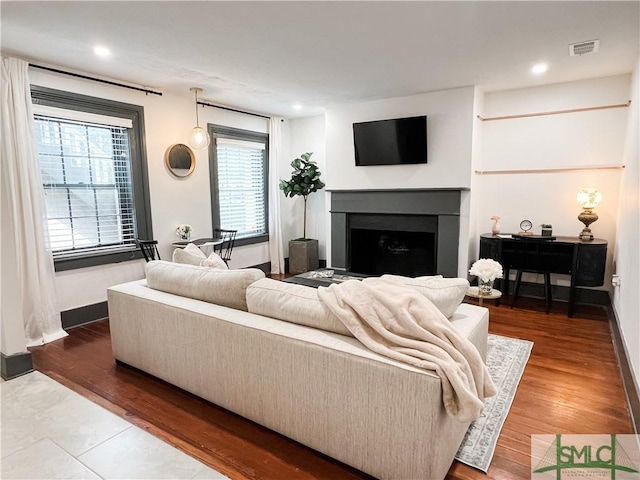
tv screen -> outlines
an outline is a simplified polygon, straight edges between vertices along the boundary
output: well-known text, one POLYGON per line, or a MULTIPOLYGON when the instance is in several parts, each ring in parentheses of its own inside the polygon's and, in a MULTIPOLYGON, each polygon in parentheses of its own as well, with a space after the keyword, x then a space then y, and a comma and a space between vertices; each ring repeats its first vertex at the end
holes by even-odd
POLYGON ((357 123, 353 124, 355 155, 356 166, 415 164, 427 163, 427 116, 422 116, 375 121, 357 123))

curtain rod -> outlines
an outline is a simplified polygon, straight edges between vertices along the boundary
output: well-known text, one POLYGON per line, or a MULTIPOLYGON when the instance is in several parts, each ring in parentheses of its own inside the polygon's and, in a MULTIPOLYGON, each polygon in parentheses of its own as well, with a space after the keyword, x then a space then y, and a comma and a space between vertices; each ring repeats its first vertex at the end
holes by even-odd
POLYGON ((148 95, 148 94, 152 94, 162 96, 162 93, 147 89, 128 85, 111 81, 88 76, 48 67, 37 65, 38 64, 29 63, 29 66, 35 68, 44 70, 56 73, 70 76, 84 79, 107 84, 109 85, 121 87, 143 92, 148 95))
POLYGON ((201 101, 197 101, 197 104, 204 106, 212 107, 234 112, 239 113, 255 116, 267 119, 270 119, 271 117, 264 115, 246 111, 241 110, 219 105, 217 105, 201 101))

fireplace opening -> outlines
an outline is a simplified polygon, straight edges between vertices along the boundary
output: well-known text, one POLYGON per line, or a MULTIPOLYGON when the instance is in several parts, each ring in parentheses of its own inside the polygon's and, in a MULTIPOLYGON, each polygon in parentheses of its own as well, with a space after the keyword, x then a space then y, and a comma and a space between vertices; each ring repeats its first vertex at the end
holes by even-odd
POLYGON ((353 228, 350 231, 350 270, 354 272, 371 275, 394 274, 413 277, 423 275, 435 275, 436 256, 435 239, 435 233, 353 228))

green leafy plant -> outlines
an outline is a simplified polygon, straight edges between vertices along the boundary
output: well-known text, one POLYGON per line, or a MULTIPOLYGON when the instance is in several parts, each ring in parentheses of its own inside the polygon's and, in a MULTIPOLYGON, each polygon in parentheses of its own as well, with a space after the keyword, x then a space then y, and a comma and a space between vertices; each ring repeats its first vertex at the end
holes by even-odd
POLYGON ((307 197, 312 193, 322 189, 326 186, 320 179, 321 174, 315 162, 310 159, 313 153, 303 153, 299 158, 294 159, 291 163, 293 169, 290 180, 280 180, 279 187, 287 197, 303 196, 304 202, 303 239, 306 239, 307 197))

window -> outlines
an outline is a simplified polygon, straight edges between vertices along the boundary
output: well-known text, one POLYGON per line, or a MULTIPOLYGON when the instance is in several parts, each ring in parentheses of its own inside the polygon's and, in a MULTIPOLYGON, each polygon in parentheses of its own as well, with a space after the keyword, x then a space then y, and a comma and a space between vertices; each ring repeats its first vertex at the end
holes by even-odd
POLYGON ((142 107, 31 86, 34 106, 35 131, 45 196, 48 230, 48 242, 53 254, 57 271, 140 258, 135 242, 137 238, 151 238, 146 173, 141 127, 142 107))
POLYGON ((238 230, 236 245, 262 242, 268 240, 268 196, 267 191, 268 167, 268 135, 260 133, 215 125, 209 125, 209 132, 214 140, 210 149, 211 161, 210 173, 212 197, 212 222, 215 228, 238 230))

